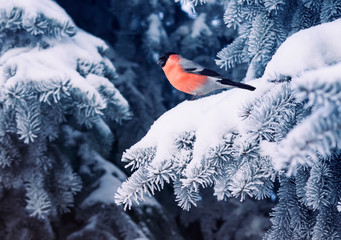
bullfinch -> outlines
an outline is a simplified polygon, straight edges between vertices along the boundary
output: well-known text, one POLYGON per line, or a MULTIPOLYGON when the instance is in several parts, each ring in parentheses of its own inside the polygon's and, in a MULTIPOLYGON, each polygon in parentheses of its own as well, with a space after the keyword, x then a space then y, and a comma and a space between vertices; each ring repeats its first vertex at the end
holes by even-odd
POLYGON ((216 72, 212 70, 206 68, 192 61, 185 58, 174 52, 167 52, 166 54, 158 59, 158 63, 162 68, 166 76, 171 84, 178 90, 195 96, 200 95, 205 95, 215 90, 220 89, 234 88, 235 87, 252 91, 256 88, 250 85, 230 80, 223 77, 216 72))

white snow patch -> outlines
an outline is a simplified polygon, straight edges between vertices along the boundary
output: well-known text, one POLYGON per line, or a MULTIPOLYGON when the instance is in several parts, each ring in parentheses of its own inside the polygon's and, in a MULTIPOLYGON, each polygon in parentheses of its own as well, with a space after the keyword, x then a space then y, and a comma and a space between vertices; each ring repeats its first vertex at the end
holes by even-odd
POLYGON ((11 12, 13 8, 18 8, 24 10, 23 18, 23 22, 31 21, 35 19, 39 14, 44 14, 46 18, 51 18, 62 23, 73 22, 64 9, 59 6, 56 2, 49 0, 40 1, 34 0, 24 0, 20 1, 16 0, 0 0, 0 4, 2 9, 4 9, 7 13, 11 12))
POLYGON ((106 88, 107 89, 116 89, 114 96, 116 101, 120 101, 119 102, 122 107, 129 108, 129 104, 128 102, 122 95, 114 86, 115 85, 106 78, 93 74, 88 74, 88 76, 86 78, 87 81, 93 86, 97 89, 101 87, 102 86, 106 88))
POLYGON ((268 79, 276 79, 279 75, 291 76, 293 77, 302 74, 302 72, 319 68, 341 61, 341 46, 340 42, 341 36, 341 19, 331 22, 318 25, 298 32, 289 37, 278 49, 267 66, 264 75, 268 79))
POLYGON ((320 68, 305 72, 299 77, 293 79, 293 86, 297 87, 298 86, 304 86, 308 84, 320 83, 324 83, 329 82, 329 83, 336 82, 341 82, 341 62, 334 65, 329 66, 321 67, 320 68))
MULTIPOLYGON (((81 207, 85 208, 100 202, 109 205, 114 203, 114 195, 118 188, 126 178, 125 174, 114 165, 103 158, 96 152, 92 151, 91 154, 92 161, 95 161, 96 168, 104 171, 104 173, 97 182, 93 183, 96 185, 99 184, 99 186, 96 190, 92 191, 90 195, 82 202, 81 207)), ((88 158, 91 156, 84 156, 84 158, 88 158)))
POLYGON ((37 85, 48 85, 49 80, 64 82, 71 79, 70 84, 75 88, 77 88, 88 95, 90 100, 95 98, 100 109, 106 107, 105 102, 94 86, 90 84, 81 76, 77 70, 77 61, 80 60, 89 65, 95 64, 101 62, 103 58, 98 51, 98 47, 106 48, 105 42, 83 31, 79 31, 74 37, 61 40, 54 40, 50 41, 51 47, 46 49, 41 49, 37 47, 30 49, 26 48, 12 49, 5 53, 0 59, 0 85, 4 84, 7 88, 28 79, 37 85), (13 69, 14 75, 9 76, 4 73, 9 69, 13 69))
POLYGON ((103 40, 85 32, 84 30, 80 29, 79 29, 76 35, 71 38, 70 38, 73 42, 76 45, 80 48, 85 50, 93 57, 95 61, 98 61, 102 60, 103 56, 101 56, 98 52, 98 48, 101 48, 104 52, 108 50, 108 46, 107 45, 103 40))

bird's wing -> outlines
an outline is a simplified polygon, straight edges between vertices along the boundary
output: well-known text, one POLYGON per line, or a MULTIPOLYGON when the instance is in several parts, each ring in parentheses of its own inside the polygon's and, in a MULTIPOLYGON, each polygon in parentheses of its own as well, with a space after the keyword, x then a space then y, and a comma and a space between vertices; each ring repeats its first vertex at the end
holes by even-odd
POLYGON ((214 77, 222 77, 218 73, 212 70, 206 68, 194 62, 184 58, 183 57, 179 63, 184 70, 185 72, 196 74, 209 76, 214 77))
MULTIPOLYGON (((204 69, 198 70, 198 69, 190 71, 187 72, 190 72, 196 74, 209 76, 214 77, 221 77, 221 75, 214 71, 206 68, 202 68, 204 69)), ((184 70, 188 71, 186 69, 184 70)))

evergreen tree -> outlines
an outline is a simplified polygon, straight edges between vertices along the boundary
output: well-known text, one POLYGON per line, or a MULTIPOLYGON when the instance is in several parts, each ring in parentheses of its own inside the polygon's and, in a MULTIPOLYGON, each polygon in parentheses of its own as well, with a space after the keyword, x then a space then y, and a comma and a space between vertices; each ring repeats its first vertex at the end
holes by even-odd
POLYGON ((163 208, 153 199, 140 207, 135 207, 134 218, 113 205, 114 185, 118 186, 125 178, 124 174, 104 158, 109 152, 113 144, 114 136, 109 126, 132 118, 128 103, 113 83, 117 77, 116 69, 107 56, 108 46, 101 40, 76 27, 71 18, 53 1, 47 0, 41 1, 35 0, 27 1, 5 0, 0 2, 0 72, 0 169, 0 239, 111 239, 154 238, 163 234, 168 239, 179 239, 176 228, 163 212, 163 208), (147 218, 158 219, 160 225, 151 225, 147 218))
POLYGON ((339 214, 341 193, 340 188, 339 164, 340 118, 339 114, 340 98, 339 78, 341 53, 339 44, 341 20, 332 21, 340 17, 339 8, 340 1, 226 1, 225 23, 229 26, 238 27, 239 35, 232 43, 218 54, 217 64, 223 67, 232 67, 241 62, 249 63, 246 79, 254 79, 249 83, 258 89, 253 93, 237 89, 194 101, 185 101, 163 115, 153 124, 146 136, 124 153, 122 160, 136 172, 118 189, 115 197, 117 203, 129 208, 133 201, 140 202, 146 193, 151 194, 162 189, 166 183, 172 183, 178 205, 187 210, 201 200, 200 188, 213 186, 218 200, 225 200, 230 197, 240 197, 242 202, 247 196, 257 199, 267 198, 272 194, 274 180, 279 179, 280 184, 278 205, 274 208, 272 220, 273 225, 264 239, 340 239, 340 227, 339 214))

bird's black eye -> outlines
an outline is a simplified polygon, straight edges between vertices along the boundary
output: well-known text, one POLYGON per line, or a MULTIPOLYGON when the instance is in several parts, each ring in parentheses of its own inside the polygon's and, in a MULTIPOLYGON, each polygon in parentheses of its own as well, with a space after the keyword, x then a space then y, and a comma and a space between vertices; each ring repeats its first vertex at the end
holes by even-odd
POLYGON ((162 67, 164 67, 166 63, 167 59, 168 58, 162 57, 160 57, 157 63, 159 65, 162 67))
POLYGON ((162 67, 164 67, 170 55, 176 54, 178 53, 172 52, 167 52, 166 54, 159 58, 158 63, 157 61, 158 65, 160 65, 162 67))

